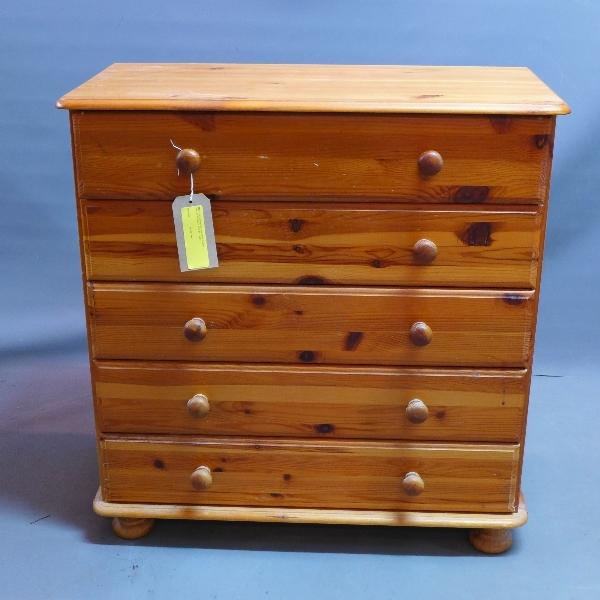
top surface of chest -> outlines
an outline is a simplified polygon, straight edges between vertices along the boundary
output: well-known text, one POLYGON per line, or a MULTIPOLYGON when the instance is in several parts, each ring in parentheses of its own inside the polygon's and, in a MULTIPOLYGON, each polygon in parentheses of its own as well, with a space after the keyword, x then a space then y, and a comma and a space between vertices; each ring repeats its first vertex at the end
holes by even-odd
POLYGON ((114 64, 59 100, 58 106, 70 109, 135 110, 262 111, 293 112, 359 112, 465 114, 524 114, 551 115, 569 113, 569 107, 526 67, 456 67, 422 66, 211 64, 114 64))

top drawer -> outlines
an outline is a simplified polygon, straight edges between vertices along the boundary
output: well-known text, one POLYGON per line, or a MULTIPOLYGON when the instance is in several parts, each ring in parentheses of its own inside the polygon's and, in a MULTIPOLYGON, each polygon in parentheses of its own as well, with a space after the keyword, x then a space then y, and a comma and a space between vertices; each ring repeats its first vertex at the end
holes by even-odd
POLYGON ((144 112, 132 111, 73 111, 72 119, 79 197, 94 199, 107 198, 168 199, 190 192, 189 176, 178 176, 175 164, 176 152, 170 144, 197 149, 202 160, 196 179, 196 190, 223 199, 259 198, 264 200, 314 196, 321 198, 350 200, 385 199, 404 201, 474 203, 541 203, 546 195, 554 125, 554 117, 499 117, 477 116, 249 113, 144 112), (438 174, 426 176, 419 170, 418 161, 421 154, 432 149, 442 155, 443 165, 438 174))

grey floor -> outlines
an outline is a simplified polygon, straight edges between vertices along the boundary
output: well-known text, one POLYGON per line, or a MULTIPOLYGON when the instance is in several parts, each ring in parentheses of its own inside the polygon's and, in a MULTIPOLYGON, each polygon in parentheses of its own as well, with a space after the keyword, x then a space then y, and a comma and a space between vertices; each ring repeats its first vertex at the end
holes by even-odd
POLYGON ((514 548, 506 555, 491 557, 475 553, 460 530, 421 529, 196 522, 160 522, 149 537, 135 542, 120 541, 112 533, 108 520, 93 515, 90 502, 98 486, 86 357, 79 352, 60 356, 24 356, 3 360, 0 370, 0 597, 12 600, 46 598, 63 600, 101 598, 307 599, 409 598, 494 599, 499 598, 592 599, 600 598, 600 483, 596 461, 600 448, 595 397, 600 384, 598 373, 589 367, 570 371, 537 372, 534 379, 523 484, 530 512, 530 522, 515 534, 514 548))

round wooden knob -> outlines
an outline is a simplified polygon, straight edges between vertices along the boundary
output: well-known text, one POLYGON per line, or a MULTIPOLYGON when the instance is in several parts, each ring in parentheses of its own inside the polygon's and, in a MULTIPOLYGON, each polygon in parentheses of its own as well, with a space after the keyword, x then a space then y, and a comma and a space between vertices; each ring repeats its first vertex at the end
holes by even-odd
POLYGON ((423 322, 416 322, 411 325, 410 331, 410 339, 412 343, 416 346, 425 346, 429 344, 432 340, 433 334, 430 326, 423 322))
POLYGON ((424 490, 425 486, 424 482, 422 478, 418 473, 414 472, 408 472, 404 477, 402 483, 402 487, 406 495, 411 496, 417 496, 421 494, 424 490))
POLYGON ((418 399, 411 399, 406 408, 406 416, 408 420, 412 423, 417 424, 422 423, 427 420, 429 413, 428 407, 422 400, 418 399))
POLYGON ((203 394, 197 394, 190 398, 187 402, 187 409, 190 415, 194 417, 199 418, 206 416, 210 410, 210 406, 208 398, 203 394))
POLYGON ((433 150, 428 150, 421 154, 418 159, 418 167, 422 176, 427 177, 433 176, 440 172, 443 166, 443 159, 440 153, 433 150))
POLYGON ((177 168, 180 174, 188 175, 195 172, 199 168, 201 161, 200 155, 195 149, 185 148, 177 153, 176 162, 177 168))
POLYGON ((205 321, 199 317, 195 317, 186 322, 184 329, 184 334, 187 339, 191 341, 200 341, 204 339, 207 333, 207 329, 205 321))
POLYGON ((209 488, 212 484, 212 477, 210 468, 206 466, 200 466, 194 471, 190 477, 190 480, 193 488, 197 490, 205 490, 209 488))
POLYGON ((437 245, 433 241, 426 239, 419 239, 414 245, 412 250, 414 261, 419 264, 429 264, 434 261, 437 256, 438 250, 437 245))

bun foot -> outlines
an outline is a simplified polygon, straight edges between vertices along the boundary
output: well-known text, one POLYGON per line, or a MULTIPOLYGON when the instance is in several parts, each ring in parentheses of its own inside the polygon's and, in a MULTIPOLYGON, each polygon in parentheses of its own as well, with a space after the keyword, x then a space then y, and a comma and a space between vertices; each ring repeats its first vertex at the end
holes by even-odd
POLYGON ((129 540, 136 539, 143 537, 149 533, 153 527, 154 523, 154 519, 146 518, 136 518, 114 517, 112 521, 112 527, 115 534, 121 538, 129 540))
POLYGON ((472 529, 469 533, 469 540, 474 548, 481 552, 489 554, 499 554, 504 552, 510 548, 512 544, 512 529, 472 529))

